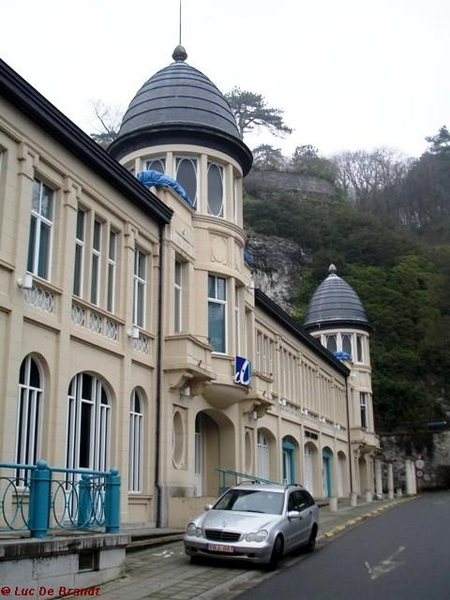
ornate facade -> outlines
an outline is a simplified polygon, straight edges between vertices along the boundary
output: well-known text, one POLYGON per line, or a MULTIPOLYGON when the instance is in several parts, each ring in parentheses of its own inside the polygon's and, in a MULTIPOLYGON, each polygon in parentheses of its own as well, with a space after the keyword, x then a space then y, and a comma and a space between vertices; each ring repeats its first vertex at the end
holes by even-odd
POLYGON ((183 526, 187 518, 239 474, 277 481, 301 481, 318 498, 374 493, 373 455, 377 447, 371 404, 369 332, 368 322, 319 322, 313 318, 302 327, 253 285, 250 259, 246 256, 242 209, 243 179, 251 168, 252 154, 239 137, 233 116, 222 94, 210 80, 187 63, 184 48, 176 48, 173 62, 148 80, 129 105, 118 137, 106 153, 4 63, 0 62, 0 336, 3 341, 0 351, 0 462, 34 464, 39 457, 64 468, 120 469, 122 522, 183 526), (351 350, 342 358, 334 354, 333 335, 338 349, 351 350), (148 172, 165 177, 147 180, 148 172))

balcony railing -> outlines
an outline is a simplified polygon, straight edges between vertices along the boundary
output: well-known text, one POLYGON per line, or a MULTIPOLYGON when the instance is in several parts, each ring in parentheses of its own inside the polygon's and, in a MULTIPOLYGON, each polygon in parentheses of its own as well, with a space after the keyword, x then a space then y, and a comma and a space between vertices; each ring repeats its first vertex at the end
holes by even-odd
POLYGON ((79 469, 50 468, 45 461, 41 460, 35 465, 0 463, 0 533, 29 532, 30 537, 45 538, 50 530, 103 530, 107 533, 118 533, 120 512, 120 479, 117 469, 113 468, 108 472, 79 469))

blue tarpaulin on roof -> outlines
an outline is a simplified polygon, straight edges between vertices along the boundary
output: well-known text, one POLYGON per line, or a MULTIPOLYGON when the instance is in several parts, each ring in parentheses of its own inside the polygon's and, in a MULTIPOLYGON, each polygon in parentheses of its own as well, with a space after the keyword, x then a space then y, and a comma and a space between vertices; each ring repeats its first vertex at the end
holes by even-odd
POLYGON ((333 352, 333 354, 337 359, 342 360, 349 360, 351 359, 351 355, 349 353, 341 351, 336 351, 338 352, 333 352))
POLYGON ((189 196, 179 183, 165 174, 155 170, 148 170, 140 172, 136 175, 137 179, 147 187, 155 186, 156 187, 170 187, 192 207, 192 202, 189 196))

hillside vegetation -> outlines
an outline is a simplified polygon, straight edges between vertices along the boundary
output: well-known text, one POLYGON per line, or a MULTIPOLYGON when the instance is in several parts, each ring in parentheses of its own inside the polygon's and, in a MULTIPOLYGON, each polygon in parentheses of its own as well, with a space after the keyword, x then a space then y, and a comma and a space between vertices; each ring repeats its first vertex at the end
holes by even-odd
MULTIPOLYGON (((316 287, 326 276, 331 262, 337 266, 338 272, 355 290, 361 298, 372 326, 371 343, 375 419, 378 432, 419 431, 429 428, 431 423, 450 417, 450 135, 444 126, 436 137, 428 138, 429 150, 416 160, 401 159, 386 148, 372 153, 347 153, 329 160, 312 157, 312 174, 319 178, 322 165, 327 182, 333 172, 333 193, 325 195, 293 193, 282 189, 274 196, 273 190, 266 196, 263 186, 248 185, 244 206, 244 216, 249 235, 255 237, 277 236, 298 244, 307 258, 300 281, 296 283, 290 304, 293 314, 302 322, 309 301, 316 287)), ((295 168, 308 175, 308 156, 304 158, 295 168)))

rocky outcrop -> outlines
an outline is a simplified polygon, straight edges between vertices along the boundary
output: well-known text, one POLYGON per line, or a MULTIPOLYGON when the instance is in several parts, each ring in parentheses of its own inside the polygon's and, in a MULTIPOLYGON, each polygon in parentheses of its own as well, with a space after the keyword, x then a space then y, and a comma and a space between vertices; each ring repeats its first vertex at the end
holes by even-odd
POLYGON ((270 237, 250 237, 247 242, 247 248, 253 263, 253 277, 256 287, 260 289, 287 312, 291 313, 291 302, 293 290, 301 279, 302 268, 306 261, 304 253, 298 244, 282 238, 270 237))

